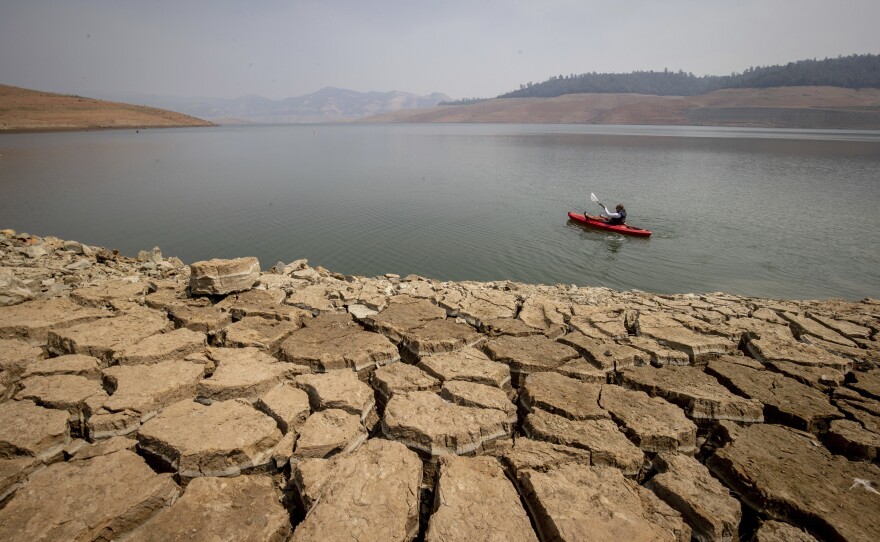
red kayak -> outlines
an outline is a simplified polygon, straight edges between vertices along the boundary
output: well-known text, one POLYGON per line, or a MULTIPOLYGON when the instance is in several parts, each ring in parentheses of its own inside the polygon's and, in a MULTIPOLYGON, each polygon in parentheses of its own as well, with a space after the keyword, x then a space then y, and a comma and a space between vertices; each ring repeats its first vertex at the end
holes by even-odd
POLYGON ((601 219, 600 217, 569 212, 568 215, 570 219, 582 224, 600 229, 614 232, 622 234, 643 237, 649 237, 652 233, 651 231, 644 229, 633 227, 625 224, 621 225, 610 225, 601 219))

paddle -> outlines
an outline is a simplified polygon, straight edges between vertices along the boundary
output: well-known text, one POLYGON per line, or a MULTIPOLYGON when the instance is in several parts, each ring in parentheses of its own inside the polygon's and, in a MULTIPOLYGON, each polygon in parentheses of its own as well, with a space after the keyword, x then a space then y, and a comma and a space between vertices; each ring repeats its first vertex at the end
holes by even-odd
MULTIPOLYGON (((603 207, 604 210, 605 208, 605 206, 600 202, 599 201, 597 197, 594 193, 591 193, 590 196, 592 201, 603 207)), ((585 210, 585 214, 586 216, 586 212, 585 210)))

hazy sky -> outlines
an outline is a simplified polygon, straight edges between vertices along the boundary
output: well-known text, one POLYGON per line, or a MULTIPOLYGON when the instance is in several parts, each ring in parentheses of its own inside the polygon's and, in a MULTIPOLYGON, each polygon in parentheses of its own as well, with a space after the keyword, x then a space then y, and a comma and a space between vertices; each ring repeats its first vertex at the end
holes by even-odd
POLYGON ((680 69, 700 75, 729 73, 753 66, 858 53, 880 53, 880 0, 625 0, 609 1, 573 0, 311 1, 137 0, 0 0, 0 83, 58 92, 85 93, 90 90, 230 98, 252 93, 275 99, 307 94, 327 85, 364 91, 444 92, 452 97, 491 97, 518 88, 521 83, 542 81, 552 75, 589 72, 680 69))

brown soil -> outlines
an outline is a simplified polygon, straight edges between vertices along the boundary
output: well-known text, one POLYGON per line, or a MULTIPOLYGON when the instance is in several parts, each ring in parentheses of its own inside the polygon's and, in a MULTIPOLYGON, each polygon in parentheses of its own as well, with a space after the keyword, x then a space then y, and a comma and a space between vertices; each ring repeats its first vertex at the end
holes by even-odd
POLYGON ((739 126, 794 128, 833 128, 880 129, 880 89, 865 89, 857 90, 832 87, 783 87, 764 89, 734 89, 718 91, 698 96, 659 96, 632 94, 574 94, 551 98, 498 98, 475 104, 459 106, 439 106, 427 109, 407 110, 370 117, 366 122, 531 123, 550 123, 739 126))
POLYGON ((87 130, 122 128, 142 128, 200 126, 213 126, 210 122, 166 110, 68 95, 54 94, 4 85, 0 85, 0 133, 36 131, 87 130))

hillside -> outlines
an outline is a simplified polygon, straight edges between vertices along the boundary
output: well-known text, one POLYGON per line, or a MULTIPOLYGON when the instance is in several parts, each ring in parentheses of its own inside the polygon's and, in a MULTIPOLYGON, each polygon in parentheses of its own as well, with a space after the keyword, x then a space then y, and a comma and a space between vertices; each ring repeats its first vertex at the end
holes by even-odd
POLYGON ((584 93, 630 93, 669 96, 691 96, 727 89, 821 86, 828 86, 854 89, 867 88, 880 88, 880 55, 865 54, 819 60, 807 59, 781 65, 750 67, 742 72, 722 76, 708 75, 698 77, 683 71, 637 71, 629 73, 588 73, 552 76, 545 81, 535 84, 531 82, 520 86, 519 90, 503 94, 499 98, 555 97, 567 94, 584 93))
POLYGON ((120 128, 141 128, 203 126, 212 126, 210 122, 166 110, 74 96, 43 92, 4 85, 0 85, 0 133, 32 131, 83 130, 120 128))
POLYGON ((364 122, 396 122, 413 123, 436 122, 459 123, 542 123, 728 126, 780 128, 849 129, 880 129, 880 89, 848 89, 833 87, 783 87, 763 89, 727 89, 696 96, 662 96, 638 94, 614 94, 610 93, 572 94, 549 98, 498 98, 468 105, 442 106, 424 109, 402 111, 370 117, 364 122))

